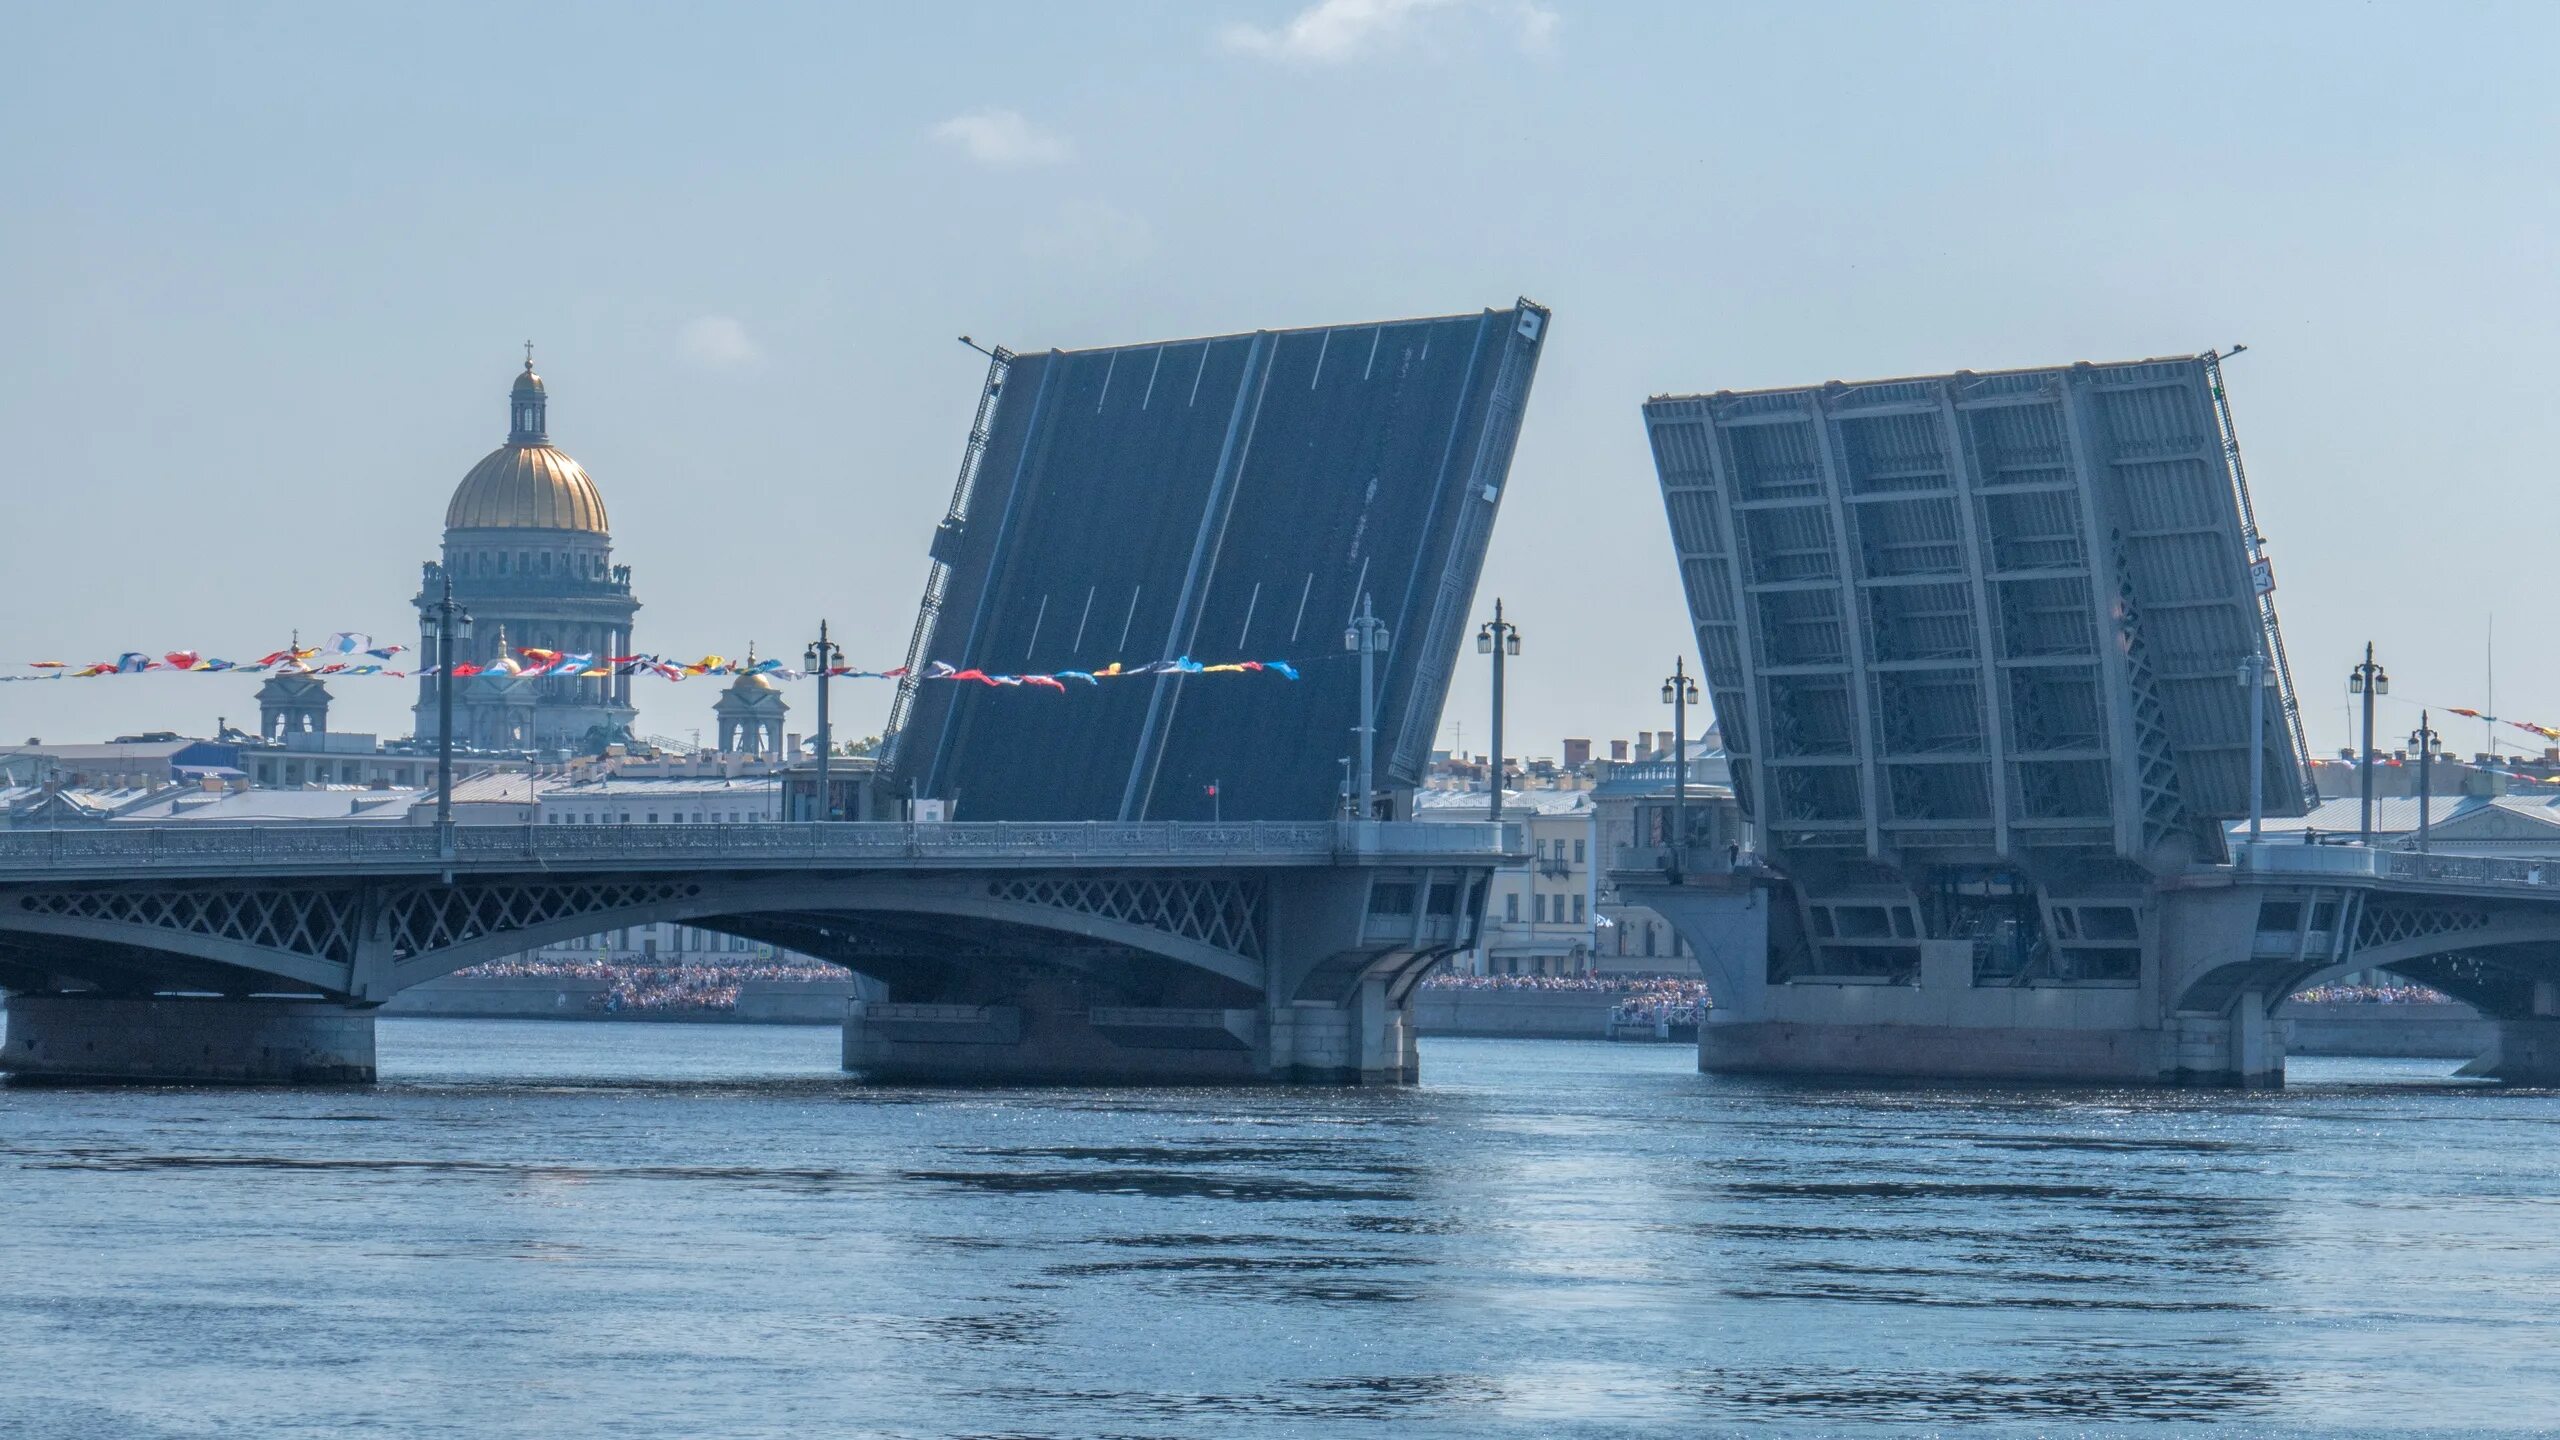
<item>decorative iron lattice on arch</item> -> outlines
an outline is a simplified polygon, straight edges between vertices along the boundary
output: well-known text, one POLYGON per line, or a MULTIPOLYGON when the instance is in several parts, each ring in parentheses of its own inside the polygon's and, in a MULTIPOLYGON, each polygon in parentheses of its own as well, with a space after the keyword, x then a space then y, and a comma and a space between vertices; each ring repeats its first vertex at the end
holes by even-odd
POLYGON ((354 889, 277 889, 211 890, 92 890, 35 892, 18 897, 19 909, 34 915, 131 925, 227 941, 344 964, 351 960, 356 950, 362 900, 354 889))
POLYGON ((692 898, 702 893, 702 886, 688 881, 568 882, 448 887, 426 884, 396 888, 386 897, 383 920, 395 959, 405 959, 492 936, 524 930, 583 915, 598 915, 692 898))
POLYGON ((991 881, 988 891, 993 898, 1076 912, 1149 928, 1226 950, 1253 960, 1261 960, 1267 889, 1259 879, 1175 875, 1115 877, 1042 877, 991 881))
POLYGON ((2441 905, 2412 905, 2370 901, 2362 906, 2356 936, 2357 951, 2409 941, 2488 928, 2493 918, 2480 908, 2458 908, 2441 905))

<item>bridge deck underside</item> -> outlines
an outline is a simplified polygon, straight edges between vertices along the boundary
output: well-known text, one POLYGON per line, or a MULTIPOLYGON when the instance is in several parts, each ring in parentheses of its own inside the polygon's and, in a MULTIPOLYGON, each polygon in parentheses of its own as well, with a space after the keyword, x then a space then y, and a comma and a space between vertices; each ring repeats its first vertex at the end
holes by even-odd
MULTIPOLYGON (((1672 538, 1738 788, 1772 854, 1995 857, 2074 849, 2143 858, 2163 839, 2183 833, 2209 854, 2220 848, 2212 818, 2247 813, 2250 705, 2235 672, 2259 642, 2260 611, 2243 552, 2237 499, 2201 361, 2182 360, 1654 400, 1646 410, 1672 538)), ((2260 734, 2270 813, 2298 811, 2301 773, 2281 703, 2269 704, 2260 734)))

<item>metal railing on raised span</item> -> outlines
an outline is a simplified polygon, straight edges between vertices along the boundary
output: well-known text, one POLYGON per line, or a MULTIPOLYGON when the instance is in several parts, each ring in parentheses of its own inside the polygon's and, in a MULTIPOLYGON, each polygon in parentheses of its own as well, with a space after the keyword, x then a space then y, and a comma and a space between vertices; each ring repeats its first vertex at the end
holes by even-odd
POLYGON ((2387 849, 2348 844, 2326 845, 2263 842, 2256 845, 2238 844, 2233 849, 2234 866, 2244 872, 2259 874, 2368 877, 2380 880, 2462 885, 2560 886, 2560 860, 2460 855, 2387 849))
POLYGON ((2560 863, 2534 859, 2380 851, 2380 872, 2387 879, 2462 884, 2512 884, 2537 886, 2560 883, 2560 863))
MULTIPOLYGON (((1394 822, 1066 822, 620 824, 616 825, 466 825, 455 829, 455 863, 474 869, 518 864, 577 869, 624 865, 1039 864, 1177 863, 1312 864, 1390 857, 1502 860, 1525 850, 1517 824, 1394 822)), ((68 871, 367 871, 433 868, 439 863, 436 831, 422 826, 289 824, 0 830, 0 880, 68 871)))

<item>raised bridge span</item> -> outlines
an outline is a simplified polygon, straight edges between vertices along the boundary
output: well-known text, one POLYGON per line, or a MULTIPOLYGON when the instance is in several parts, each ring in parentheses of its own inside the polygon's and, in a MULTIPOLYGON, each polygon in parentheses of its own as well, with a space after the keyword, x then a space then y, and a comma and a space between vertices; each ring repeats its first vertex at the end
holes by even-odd
POLYGON ((1637 862, 1621 872, 1619 893, 1672 919, 1712 971, 1717 1007, 1699 1033, 1703 1069, 2152 1083, 2262 1083, 2282 1076, 2282 1035, 2269 1014, 2291 987, 2363 968, 2391 968, 2481 1004, 2506 1030, 2490 1068, 2519 1078, 2538 1069, 2559 916, 2531 867, 2315 846, 2243 846, 2232 834, 2248 815, 2300 815, 2315 791, 2262 538, 2218 352, 2191 355, 1654 397, 1644 408, 1670 534, 1740 807, 1752 824, 1757 862, 1741 875, 1637 862))
POLYGON ((374 826, 118 828, 0 833, 0 984, 12 992, 0 1068, 16 1079, 370 1080, 374 1072, 372 1009, 406 986, 555 941, 667 921, 746 937, 826 959, 881 981, 889 1000, 851 1003, 845 1030, 846 1067, 883 1077, 943 1080, 1405 1082, 1418 1072, 1409 1018, 1411 989, 1440 958, 1475 943, 1490 872, 1521 847, 1516 827, 1412 822, 1084 823, 986 822, 459 828, 449 857, 430 828, 374 826))

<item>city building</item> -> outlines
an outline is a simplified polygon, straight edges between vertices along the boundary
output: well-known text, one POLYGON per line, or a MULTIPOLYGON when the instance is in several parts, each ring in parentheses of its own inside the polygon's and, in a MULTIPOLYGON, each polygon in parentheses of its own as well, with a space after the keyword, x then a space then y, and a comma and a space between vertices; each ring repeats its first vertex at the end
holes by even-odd
MULTIPOLYGON (((1596 809, 1590 791, 1578 790, 1506 791, 1503 802, 1503 820, 1525 827, 1533 856, 1528 864, 1496 871, 1488 898, 1481 943, 1461 964, 1471 973, 1507 975, 1573 975, 1591 971, 1603 932, 1593 888, 1596 809)), ((1476 822, 1488 818, 1490 793, 1427 788, 1416 793, 1414 818, 1425 821, 1476 822)))
POLYGON ((723 754, 755 756, 780 756, 785 748, 784 724, 789 708, 779 686, 767 675, 754 672, 755 656, 753 644, 749 644, 747 672, 736 676, 715 705, 716 748, 723 754))
MULTIPOLYGON (((1706 735, 1688 744, 1685 788, 1670 734, 1661 735, 1659 751, 1646 744, 1642 759, 1602 762, 1593 796, 1598 843, 1606 869, 1622 873, 1659 873, 1671 858, 1671 847, 1684 815, 1689 841, 1685 854, 1688 865, 1727 867, 1752 863, 1751 835, 1732 788, 1730 763, 1718 730, 1711 726, 1706 735)), ((1608 972, 1695 975, 1700 969, 1684 938, 1657 911, 1622 900, 1615 884, 1604 879, 1599 892, 1608 927, 1593 968, 1608 972)))
MULTIPOLYGON (((1674 733, 1666 731, 1610 742, 1606 759, 1585 739, 1567 738, 1559 758, 1506 759, 1503 819, 1525 828, 1532 859, 1523 867, 1497 872, 1488 901, 1483 943, 1457 963, 1474 974, 1561 975, 1592 973, 1695 975, 1699 968, 1684 939, 1656 912, 1621 901, 1608 877, 1612 870, 1659 867, 1676 829, 1674 733)), ((1750 836, 1731 787, 1731 770, 1719 731, 1711 726, 1688 746, 1687 803, 1691 864, 1749 864, 1750 836)), ((1436 751, 1426 782, 1415 797, 1415 817, 1422 820, 1479 821, 1489 816, 1486 758, 1436 751)))
MULTIPOLYGON (((427 619, 449 576, 455 599, 474 617, 473 635, 456 643, 455 735, 477 750, 593 755, 632 732, 631 676, 610 673, 527 675, 516 651, 525 646, 604 661, 631 652, 631 625, 637 610, 628 567, 613 564, 607 511, 597 485, 578 462, 549 443, 546 389, 529 356, 510 391, 508 439, 466 473, 448 504, 441 559, 424 565, 420 595, 422 671, 436 661, 427 619), (465 662, 480 673, 459 677, 465 662)), ((435 676, 421 675, 415 715, 416 735, 431 742, 440 734, 435 676)))
POLYGON ((187 738, 171 732, 148 732, 103 743, 50 745, 35 739, 22 746, 0 747, 0 757, 30 757, 41 761, 45 777, 65 788, 104 790, 147 789, 194 782, 207 777, 226 778, 239 775, 240 744, 187 738))

